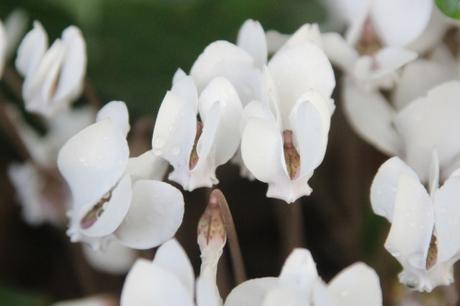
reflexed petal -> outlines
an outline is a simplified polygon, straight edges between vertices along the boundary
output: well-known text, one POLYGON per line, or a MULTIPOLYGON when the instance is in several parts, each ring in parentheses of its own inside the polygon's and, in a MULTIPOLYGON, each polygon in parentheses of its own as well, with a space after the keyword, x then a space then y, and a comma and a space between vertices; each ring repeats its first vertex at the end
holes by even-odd
POLYGON ((176 277, 182 284, 187 290, 190 296, 194 296, 194 274, 192 266, 188 257, 184 250, 181 246, 175 239, 171 239, 171 240, 165 243, 160 247, 158 249, 155 255, 153 262, 154 264, 175 275, 176 277))
POLYGON ((309 298, 305 296, 303 291, 297 290, 291 287, 278 287, 268 292, 267 296, 264 301, 263 306, 277 306, 281 305, 298 306, 310 306, 310 303, 305 299, 309 298))
POLYGON ((374 0, 373 7, 371 13, 371 17, 375 27, 376 32, 386 45, 397 46, 405 46, 413 42, 424 32, 430 20, 434 4, 432 0, 408 0, 404 1, 396 0, 374 0))
POLYGON ((335 86, 335 79, 331 64, 322 50, 314 44, 308 43, 302 45, 277 52, 270 61, 269 66, 275 85, 276 84, 279 97, 279 101, 282 101, 280 108, 283 122, 286 122, 292 107, 305 92, 312 89, 317 91, 326 98, 330 97, 335 86))
POLYGON ((401 145, 399 136, 393 127, 393 120, 396 113, 381 94, 375 91, 368 92, 360 88, 350 80, 346 80, 344 84, 344 111, 350 123, 354 129, 360 136, 383 152, 390 155, 399 154, 401 145))
POLYGON ((331 294, 326 286, 322 280, 318 278, 318 279, 315 284, 313 291, 313 295, 312 299, 313 303, 313 306, 335 306, 335 303, 333 302, 333 298, 331 294))
POLYGON ((196 107, 197 109, 198 103, 198 94, 196 86, 193 80, 190 76, 186 75, 181 69, 178 69, 175 74, 173 80, 173 85, 171 91, 173 94, 183 99, 184 102, 191 105, 195 113, 197 112, 196 107))
POLYGON ((266 32, 266 36, 267 48, 269 53, 272 54, 278 51, 285 42, 289 39, 290 35, 281 33, 275 30, 270 30, 266 32))
POLYGON ((460 251, 460 237, 456 234, 460 229, 460 223, 458 217, 460 213, 460 207, 458 204, 460 201, 460 177, 454 177, 448 179, 435 195, 435 203, 434 207, 435 211, 435 224, 438 252, 438 262, 443 262, 459 255, 460 251))
POLYGON ((396 118, 395 123, 397 129, 402 138, 405 145, 406 161, 418 174, 422 181, 427 181, 429 173, 428 173, 433 147, 437 150, 439 157, 441 170, 448 165, 456 158, 460 151, 460 144, 457 140, 460 133, 460 121, 457 116, 460 112, 460 81, 452 81, 438 86, 428 92, 427 96, 417 99, 401 111, 396 118))
POLYGON ((429 180, 428 184, 430 195, 433 195, 439 187, 440 172, 438 155, 436 150, 434 149, 432 153, 432 158, 430 166, 429 180))
POLYGON ((125 219, 115 233, 116 236, 122 244, 133 248, 142 249, 146 249, 154 247, 166 241, 174 236, 182 221, 184 210, 184 201, 182 195, 178 189, 166 183, 150 180, 139 180, 133 184, 133 197, 131 206, 125 219))
POLYGON ((274 121, 275 119, 268 106, 259 101, 253 101, 246 105, 244 109, 242 118, 241 131, 243 131, 245 126, 247 122, 253 118, 257 118, 266 120, 270 121, 274 121))
POLYGON ((96 121, 100 121, 106 119, 110 119, 115 125, 119 127, 122 133, 126 136, 130 129, 129 119, 129 115, 128 110, 125 103, 121 101, 113 101, 108 103, 98 111, 96 121))
POLYGON ((369 305, 378 306, 383 305, 380 283, 378 276, 372 268, 362 263, 357 263, 342 271, 330 282, 328 288, 335 300, 334 305, 339 306, 371 306, 369 305))
POLYGON ((18 72, 24 76, 28 75, 32 73, 37 69, 39 64, 47 49, 48 45, 48 37, 40 22, 35 21, 33 25, 33 29, 29 32, 25 36, 20 45, 17 52, 17 56, 15 64, 18 72))
POLYGON ((79 216, 78 220, 80 220, 80 229, 83 234, 90 237, 101 237, 110 235, 118 228, 127 214, 131 203, 132 197, 131 180, 127 174, 120 181, 117 185, 111 192, 109 196, 109 200, 103 204, 101 211, 98 215, 96 221, 89 227, 85 229, 81 224, 86 216, 97 203, 89 203, 89 205, 85 205, 81 210, 75 211, 79 216))
POLYGON ((241 48, 247 51, 253 57, 255 65, 259 67, 263 67, 267 61, 267 44, 264 30, 260 23, 256 21, 249 19, 244 22, 240 29, 238 34, 237 45, 241 48))
POLYGON ((4 26, 6 37, 7 46, 6 55, 9 59, 13 54, 18 44, 26 30, 28 25, 28 16, 26 12, 21 9, 16 9, 10 13, 4 21, 4 26))
POLYGON ((354 64, 358 59, 359 56, 356 50, 349 45, 340 34, 336 33, 326 33, 322 35, 322 41, 323 49, 332 63, 333 63, 346 72, 350 72, 354 64))
POLYGON ((94 268, 100 271, 112 274, 123 274, 127 272, 131 267, 136 259, 136 255, 135 251, 120 245, 116 242, 110 242, 106 248, 99 250, 94 250, 88 246, 84 245, 82 246, 82 250, 85 257, 89 264, 94 268))
POLYGON ((87 59, 86 52, 86 45, 80 30, 74 26, 70 26, 63 31, 62 38, 63 45, 65 46, 65 54, 59 76, 58 86, 54 95, 53 100, 57 103, 70 103, 80 95, 83 87, 83 80, 85 76, 87 59))
POLYGON ((225 302, 225 306, 262 306, 266 296, 270 290, 274 289, 278 284, 278 279, 274 277, 263 277, 265 278, 252 279, 244 282, 239 285, 232 290, 228 296, 225 302))
POLYGON ((451 19, 446 17, 436 6, 433 6, 431 17, 429 22, 424 31, 419 35, 415 41, 411 42, 410 46, 409 46, 412 50, 417 51, 420 55, 428 51, 434 47, 442 44, 442 40, 447 29, 449 28, 451 19))
POLYGON ((376 174, 372 183, 370 194, 371 204, 375 214, 385 217, 390 222, 392 222, 393 218, 394 207, 398 190, 399 181, 402 175, 405 175, 417 179, 416 173, 401 160, 397 157, 393 157, 381 165, 376 174))
POLYGON ((164 160, 159 157, 153 155, 152 151, 148 151, 137 157, 130 158, 128 164, 127 168, 127 172, 131 177, 134 181, 140 179, 149 179, 162 180, 166 173, 168 167, 168 163, 164 160))
POLYGON ((193 298, 183 286, 179 280, 172 274, 144 259, 139 259, 134 265, 126 277, 121 296, 121 306, 136 306, 140 305, 159 306, 194 306, 193 298))
POLYGON ((321 48, 322 44, 321 36, 318 24, 305 24, 299 28, 296 32, 292 34, 286 42, 281 48, 280 50, 282 50, 302 45, 305 42, 314 44, 321 48))
POLYGON ((129 148, 126 140, 120 129, 109 120, 103 120, 91 125, 84 129, 67 141, 67 143, 60 150, 58 158, 58 168, 70 187, 74 198, 74 205, 77 207, 84 205, 96 203, 105 194, 115 186, 122 176, 127 166, 129 155, 129 148))
POLYGON ((434 223, 433 203, 424 187, 418 180, 411 176, 402 175, 399 181, 391 228, 385 243, 385 248, 399 261, 403 263, 406 262, 412 267, 419 269, 425 269, 426 265, 427 254, 433 231, 434 223))
POLYGON ((314 285, 318 278, 317 270, 316 269, 316 265, 312 257, 310 252, 306 249, 295 249, 288 257, 285 262, 282 268, 279 278, 280 283, 284 286, 288 286, 308 293, 310 297, 313 290, 314 285))

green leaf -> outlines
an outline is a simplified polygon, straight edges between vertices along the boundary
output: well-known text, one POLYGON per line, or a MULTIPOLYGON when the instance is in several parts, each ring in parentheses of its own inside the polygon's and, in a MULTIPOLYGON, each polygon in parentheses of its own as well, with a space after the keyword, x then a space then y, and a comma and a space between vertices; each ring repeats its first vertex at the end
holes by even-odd
POLYGON ((460 0, 435 0, 436 4, 438 7, 445 15, 450 17, 456 19, 460 20, 460 0))

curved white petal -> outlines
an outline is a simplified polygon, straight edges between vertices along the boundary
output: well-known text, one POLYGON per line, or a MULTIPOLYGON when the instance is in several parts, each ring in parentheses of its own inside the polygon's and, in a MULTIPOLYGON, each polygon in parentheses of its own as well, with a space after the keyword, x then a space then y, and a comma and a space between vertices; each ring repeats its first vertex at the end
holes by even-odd
POLYGON ((416 40, 425 30, 430 20, 434 4, 432 0, 407 0, 403 1, 397 0, 375 0, 372 7, 371 16, 376 32, 386 45, 397 46, 406 46, 416 40))
POLYGON ((179 243, 175 239, 171 239, 159 247, 155 255, 153 262, 154 264, 175 275, 176 277, 182 284, 187 290, 190 296, 194 296, 194 274, 192 266, 190 261, 187 255, 184 250, 179 243))
POLYGON ((458 217, 460 213, 460 207, 458 204, 460 200, 460 177, 453 177, 448 179, 440 189, 435 193, 434 198, 435 227, 436 233, 438 252, 438 262, 444 262, 449 260, 460 254, 460 237, 456 234, 460 229, 460 223, 458 217))
POLYGON ((337 33, 326 33, 321 36, 323 49, 326 54, 332 63, 336 65, 346 73, 350 73, 354 64, 359 59, 359 55, 355 49, 349 45, 341 35, 337 33))
POLYGON ((121 245, 114 241, 109 243, 107 247, 99 250, 95 250, 88 246, 84 245, 82 247, 83 254, 90 265, 97 270, 111 274, 123 274, 127 272, 132 266, 136 259, 136 253, 132 250, 121 245))
POLYGON ((339 306, 347 306, 351 305, 356 306, 367 306, 371 305, 375 306, 379 306, 383 305, 380 283, 378 276, 374 270, 368 266, 362 263, 356 263, 339 273, 328 285, 328 290, 335 299, 334 305, 339 306))
POLYGON ((128 163, 127 170, 126 170, 133 180, 134 181, 141 179, 153 179, 161 181, 164 177, 168 168, 168 163, 164 160, 159 157, 155 156, 152 151, 148 151, 137 157, 130 158, 128 163))
POLYGON ((392 155, 399 154, 401 145, 399 136, 393 126, 395 112, 381 94, 375 91, 368 92, 360 88, 350 80, 345 80, 343 89, 344 91, 344 110, 348 120, 354 129, 360 136, 380 150, 387 154, 392 155))
POLYGON ((127 215, 115 233, 121 244, 134 248, 141 249, 146 249, 154 247, 166 241, 174 236, 182 221, 184 210, 184 201, 182 195, 178 189, 166 183, 150 180, 139 180, 133 184, 133 196, 131 205, 127 215))
POLYGON ((280 50, 282 50, 302 45, 305 42, 314 44, 321 48, 322 46, 322 41, 320 32, 318 24, 307 24, 302 25, 297 31, 293 33, 281 48, 280 50))
POLYGON ((279 281, 283 286, 287 286, 300 291, 307 293, 307 296, 310 296, 313 291, 314 285, 318 278, 317 270, 316 269, 316 265, 312 257, 310 252, 306 249, 299 249, 294 249, 288 257, 285 262, 283 266, 279 277, 279 281))
POLYGON ((268 293, 264 301, 263 306, 277 306, 281 305, 298 306, 309 306, 311 305, 307 299, 309 298, 303 294, 304 292, 291 287, 278 287, 268 292, 268 293))
POLYGON ((262 278, 252 279, 242 283, 233 289, 228 296, 225 302, 225 306, 262 306, 266 296, 270 290, 274 289, 278 284, 278 279, 274 277, 266 277, 262 278))
POLYGON ((196 113, 196 108, 198 104, 198 91, 193 79, 189 76, 185 74, 185 72, 180 69, 178 69, 175 74, 173 80, 173 85, 171 91, 175 95, 183 99, 186 103, 190 104, 196 113))
POLYGON ((102 121, 100 120, 110 119, 115 125, 119 127, 123 135, 127 135, 130 129, 129 119, 129 115, 128 110, 125 103, 121 101, 111 101, 105 105, 99 110, 97 114, 96 121, 102 121))
POLYGON ((35 21, 33 25, 33 29, 26 34, 19 47, 17 52, 17 56, 16 60, 15 65, 19 73, 25 76, 29 75, 32 73, 34 73, 46 51, 48 46, 48 37, 45 31, 40 22, 35 21))
POLYGON ((138 259, 126 277, 121 296, 121 306, 179 306, 194 306, 193 297, 189 295, 188 291, 174 275, 152 263, 144 259, 138 259))
POLYGON ((404 175, 412 177, 414 179, 418 179, 417 174, 400 159, 397 157, 393 157, 381 165, 376 174, 371 185, 370 196, 371 203, 374 213, 386 218, 391 223, 393 219, 394 207, 398 190, 399 179, 404 175))
POLYGON ((399 181, 394 209, 391 229, 385 243, 385 247, 403 266, 408 265, 415 268, 424 269, 426 265, 427 254, 433 231, 434 221, 433 203, 424 187, 418 180, 411 176, 406 175, 402 175, 399 181))
POLYGON ((333 296, 324 283, 320 278, 318 278, 314 286, 312 299, 313 305, 314 306, 335 306, 333 296))
POLYGON ((281 33, 275 30, 269 30, 265 33, 266 37, 267 47, 268 53, 272 54, 278 51, 285 42, 289 39, 290 35, 281 33))
POLYGON ((264 30, 260 23, 251 19, 249 19, 244 22, 239 31, 237 41, 237 45, 241 48, 247 51, 253 57, 255 65, 259 67, 263 67, 267 61, 267 57, 268 53, 267 48, 267 44, 264 30))
POLYGON ((271 72, 279 96, 281 116, 283 118, 283 122, 287 122, 290 111, 302 94, 311 89, 316 90, 326 98, 330 97, 335 86, 335 79, 332 67, 325 54, 320 48, 313 44, 309 43, 305 43, 301 45, 283 50, 275 54, 270 61, 268 66, 271 72))
POLYGON ((401 111, 395 119, 395 124, 397 129, 403 140, 405 147, 405 160, 418 174, 422 181, 428 180, 428 172, 431 159, 432 150, 435 148, 439 156, 440 166, 442 170, 452 162, 460 152, 460 144, 457 140, 460 133, 460 122, 457 116, 460 112, 460 81, 451 81, 438 86, 428 92, 427 96, 417 99, 401 111))
POLYGON ((9 59, 13 54, 27 28, 28 22, 28 16, 26 12, 21 9, 16 9, 8 15, 4 22, 4 26, 6 37, 7 46, 6 53, 6 58, 9 59))
POLYGON ((65 53, 62 65, 60 68, 60 73, 58 83, 53 99, 54 103, 59 104, 69 104, 79 96, 83 87, 83 81, 85 76, 87 59, 86 52, 86 45, 80 30, 74 26, 70 26, 64 30, 62 36, 62 42, 65 47, 65 53))
POLYGON ((74 205, 77 209, 85 205, 94 204, 105 194, 115 186, 122 176, 127 166, 129 155, 129 148, 126 140, 120 129, 109 120, 103 120, 91 125, 84 129, 67 141, 60 151, 58 157, 58 168, 70 187, 73 195, 74 205))
POLYGON ((434 47, 442 44, 442 40, 446 31, 449 28, 451 19, 447 17, 435 6, 433 6, 430 20, 428 24, 425 28, 423 32, 418 36, 416 40, 411 42, 409 46, 412 50, 416 51, 420 54, 424 53, 428 51, 434 47))

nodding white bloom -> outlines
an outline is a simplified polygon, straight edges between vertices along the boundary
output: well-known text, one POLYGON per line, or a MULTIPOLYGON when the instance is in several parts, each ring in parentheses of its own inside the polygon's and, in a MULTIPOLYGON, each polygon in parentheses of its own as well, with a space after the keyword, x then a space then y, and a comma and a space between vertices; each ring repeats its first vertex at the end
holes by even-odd
POLYGON ((225 302, 225 306, 270 306, 281 305, 308 306, 312 305, 317 306, 382 306, 382 296, 379 279, 374 270, 362 263, 356 263, 339 273, 327 286, 318 275, 314 261, 309 251, 305 249, 295 249, 289 256, 284 264, 279 277, 267 277, 249 280, 241 284, 231 291, 225 302))
POLYGON ((115 240, 113 240, 103 249, 95 250, 89 246, 85 245, 82 245, 82 250, 86 260, 94 269, 110 274, 115 275, 124 274, 128 272, 137 258, 137 255, 135 250, 126 247, 122 245, 115 240))
POLYGON ((428 190, 424 187, 416 173, 407 165, 397 157, 391 158, 382 165, 375 176, 371 189, 371 199, 372 207, 375 213, 386 218, 392 225, 384 247, 402 264, 403 270, 399 276, 401 282, 416 290, 429 292, 438 285, 447 285, 453 282, 453 265, 460 257, 460 239, 455 234, 459 229, 458 217, 460 210, 458 203, 460 199, 460 176, 455 172, 439 186, 440 173, 436 151, 431 164, 428 190))
POLYGON ((230 82, 224 78, 218 77, 212 80, 201 92, 199 96, 196 87, 192 78, 179 70, 174 79, 173 86, 164 98, 157 116, 152 139, 152 148, 155 155, 168 161, 174 168, 168 178, 182 185, 184 189, 191 191, 199 187, 210 187, 218 182, 215 173, 216 168, 230 160, 237 150, 240 142, 240 133, 239 128, 242 111, 242 106, 236 91, 230 82))
POLYGON ((10 116, 16 124, 17 131, 23 140, 35 163, 28 161, 21 163, 14 163, 8 167, 8 175, 15 188, 19 202, 22 207, 22 214, 26 222, 32 225, 39 225, 45 223, 60 225, 64 222, 65 216, 64 211, 69 208, 70 196, 66 185, 58 174, 55 175, 57 154, 61 146, 74 134, 94 121, 94 113, 89 109, 85 108, 61 112, 46 122, 48 130, 46 136, 40 136, 22 120, 19 113, 14 109, 8 109, 10 116), (46 177, 42 174, 46 173, 46 177))
POLYGON ((244 164, 258 180, 268 183, 267 196, 282 199, 289 203, 304 195, 309 195, 312 190, 307 183, 316 167, 320 164, 324 157, 327 144, 330 121, 334 108, 334 103, 330 97, 335 85, 335 80, 331 65, 326 56, 320 48, 312 43, 305 42, 299 45, 281 50, 273 56, 264 72, 264 91, 265 97, 263 102, 255 101, 246 106, 244 115, 245 125, 242 136, 241 151, 244 164))
POLYGON ((460 112, 460 81, 450 81, 435 87, 428 91, 427 95, 417 98, 411 102, 400 111, 395 110, 380 93, 363 91, 356 87, 350 86, 345 93, 347 101, 354 101, 346 105, 345 109, 356 131, 364 138, 379 149, 388 154, 401 156, 418 174, 422 181, 427 181, 428 173, 426 165, 430 163, 432 150, 436 149, 439 155, 441 170, 445 177, 458 166, 460 155, 460 143, 456 140, 460 132, 460 122, 457 117, 460 112))
POLYGON ((346 33, 346 39, 350 45, 368 44, 382 44, 386 46, 405 47, 411 47, 412 49, 422 51, 436 45, 442 38, 442 33, 446 30, 447 24, 447 20, 443 18, 432 0, 409 0, 405 1, 393 0, 367 0, 361 1, 339 0, 328 0, 329 8, 337 15, 341 16, 344 22, 348 27, 346 33))
POLYGON ((226 239, 226 233, 222 216, 218 202, 218 192, 212 192, 210 197, 209 203, 198 224, 198 242, 201 253, 201 265, 200 274, 195 282, 192 266, 185 252, 176 240, 171 240, 162 245, 157 251, 153 263, 144 259, 139 259, 128 274, 123 289, 121 297, 121 306, 135 306, 139 305, 162 306, 171 306, 175 305, 188 306, 222 306, 222 301, 216 283, 216 277, 218 262, 222 254, 226 239))
POLYGON ((80 95, 83 88, 83 83, 86 71, 86 47, 85 42, 79 29, 74 26, 70 26, 64 30, 60 39, 55 40, 48 50, 48 36, 40 23, 35 20, 33 29, 27 33, 19 47, 16 62, 16 67, 19 72, 25 78, 23 86, 22 93, 25 102, 25 106, 28 111, 37 113, 47 117, 51 116, 58 111, 66 108, 80 95))
POLYGON ((122 102, 110 102, 99 111, 96 122, 73 136, 60 150, 58 158, 58 167, 70 187, 73 198, 73 208, 69 211, 70 223, 68 233, 72 241, 87 242, 97 249, 106 241, 113 239, 128 247, 142 249, 154 247, 171 238, 177 230, 182 220, 184 208, 184 201, 180 191, 168 184, 155 180, 162 177, 166 168, 164 162, 158 159, 149 151, 135 158, 129 158, 129 150, 126 136, 129 130, 129 117, 126 105, 122 102))
POLYGON ((24 32, 27 22, 27 15, 21 10, 17 9, 7 16, 3 24, 0 20, 0 77, 2 76, 5 64, 9 59, 13 53, 16 46, 24 32))

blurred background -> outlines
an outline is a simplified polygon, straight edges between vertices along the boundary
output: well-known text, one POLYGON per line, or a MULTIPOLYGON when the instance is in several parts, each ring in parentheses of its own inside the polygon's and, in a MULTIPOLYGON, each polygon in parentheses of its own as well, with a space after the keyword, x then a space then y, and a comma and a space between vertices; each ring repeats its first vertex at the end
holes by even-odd
MULTIPOLYGON (((40 20, 53 42, 70 23, 80 27, 87 42, 88 60, 87 76, 101 101, 121 100, 127 102, 133 127, 137 122, 147 122, 142 138, 148 150, 155 114, 165 93, 170 87, 173 74, 178 67, 188 71, 196 58, 211 41, 222 39, 234 42, 240 25, 248 18, 259 20, 266 30, 275 29, 290 34, 303 24, 309 22, 325 23, 326 12, 320 1, 306 0, 134 0, 128 1, 94 0, 1 0, 0 15, 2 19, 17 7, 24 9, 30 17, 30 27, 33 20, 40 20)), ((311 181, 314 192, 310 197, 300 199, 300 205, 289 205, 265 197, 266 185, 240 178, 236 167, 230 164, 218 168, 219 186, 226 196, 234 216, 248 276, 252 278, 278 274, 285 257, 296 246, 308 247, 312 252, 322 277, 327 281, 350 263, 364 261, 376 269, 381 279, 386 301, 390 304, 400 290, 395 287, 399 266, 382 247, 389 225, 371 212, 368 198, 371 181, 378 167, 386 158, 355 135, 344 118, 340 104, 340 92, 336 90, 335 95, 338 107, 333 117, 330 140, 326 158, 311 181)), ((0 136, 0 284, 0 305, 47 305, 55 301, 97 294, 110 294, 117 298, 123 283, 124 275, 116 276, 97 271, 84 260, 79 244, 71 244, 63 229, 48 225, 31 226, 24 221, 6 170, 11 161, 19 160, 19 156, 2 130, 0 136)), ((196 272, 199 266, 199 252, 196 243, 196 224, 206 204, 207 190, 202 189, 189 193, 185 192, 186 210, 184 222, 178 234, 178 238, 191 258, 196 272)), ((221 262, 219 274, 220 289, 224 297, 234 285, 227 255, 221 262)), ((153 251, 145 251, 141 255, 149 258, 153 257, 153 251)), ((10 89, 0 82, 7 95, 10 89)))

